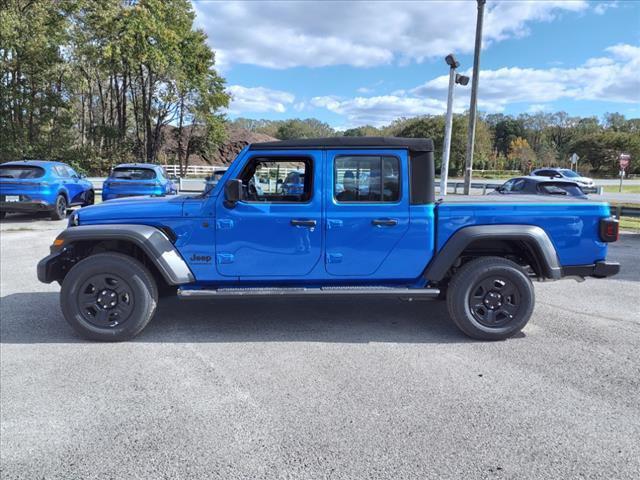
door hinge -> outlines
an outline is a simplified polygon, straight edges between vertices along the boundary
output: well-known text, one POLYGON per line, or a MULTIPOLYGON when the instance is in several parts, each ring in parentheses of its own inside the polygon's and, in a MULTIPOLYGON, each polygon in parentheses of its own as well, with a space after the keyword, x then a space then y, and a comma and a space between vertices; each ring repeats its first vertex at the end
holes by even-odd
POLYGON ((217 220, 216 221, 216 225, 218 229, 229 229, 233 228, 235 222, 231 219, 219 219, 217 220))
POLYGON ((229 264, 234 262, 234 255, 229 253, 220 253, 216 255, 216 260, 217 264, 229 264))
POLYGON ((327 253, 326 258, 326 262, 331 264, 340 263, 341 263, 343 258, 343 254, 339 253, 327 253))

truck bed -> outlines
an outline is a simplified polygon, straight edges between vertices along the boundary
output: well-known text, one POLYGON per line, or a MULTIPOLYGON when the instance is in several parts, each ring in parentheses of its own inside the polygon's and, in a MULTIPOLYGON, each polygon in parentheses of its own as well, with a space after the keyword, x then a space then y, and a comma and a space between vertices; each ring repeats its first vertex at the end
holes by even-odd
POLYGON ((522 195, 504 195, 466 196, 452 195, 437 204, 436 213, 437 234, 436 239, 436 247, 439 251, 454 233, 461 228, 476 225, 533 225, 541 227, 548 235, 555 247, 562 266, 580 265, 606 259, 607 245, 599 239, 599 224, 601 219, 610 216, 609 204, 598 201, 571 198, 522 195))

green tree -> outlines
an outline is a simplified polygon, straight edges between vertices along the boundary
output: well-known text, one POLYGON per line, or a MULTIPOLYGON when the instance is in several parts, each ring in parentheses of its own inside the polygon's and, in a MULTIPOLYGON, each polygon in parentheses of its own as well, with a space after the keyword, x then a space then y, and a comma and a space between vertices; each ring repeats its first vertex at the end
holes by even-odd
POLYGON ((586 162, 591 165, 592 169, 595 173, 615 175, 619 170, 618 160, 619 154, 624 153, 630 154, 632 159, 631 167, 633 172, 640 172, 640 137, 636 134, 623 132, 609 131, 601 131, 603 132, 592 133, 576 139, 571 145, 571 150, 579 155, 582 163, 586 162))
POLYGON ((511 143, 518 137, 523 138, 527 136, 522 122, 506 116, 505 118, 497 122, 494 128, 494 146, 496 150, 504 156, 508 155, 511 143))
POLYGON ((70 73, 61 48, 68 40, 69 17, 74 8, 74 2, 63 2, 15 0, 6 0, 1 4, 0 12, 0 161, 26 157, 61 158, 73 140, 71 134, 71 114, 67 84, 70 73))
POLYGON ((304 119, 305 120, 297 119, 286 120, 279 125, 275 136, 282 140, 308 138, 330 137, 336 135, 335 130, 327 124, 314 118, 304 119))
POLYGON ((343 136, 352 136, 356 137, 365 136, 380 136, 382 131, 378 128, 370 125, 366 125, 364 126, 348 129, 343 132, 343 136))

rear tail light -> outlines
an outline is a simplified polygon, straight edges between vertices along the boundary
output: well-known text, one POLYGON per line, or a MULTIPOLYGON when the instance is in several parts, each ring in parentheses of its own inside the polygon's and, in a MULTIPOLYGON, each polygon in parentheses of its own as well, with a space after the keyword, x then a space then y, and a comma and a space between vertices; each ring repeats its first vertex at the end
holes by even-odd
POLYGON ((600 221, 599 231, 600 239, 604 242, 614 242, 618 240, 619 236, 619 221, 611 216, 610 218, 602 219, 600 221))

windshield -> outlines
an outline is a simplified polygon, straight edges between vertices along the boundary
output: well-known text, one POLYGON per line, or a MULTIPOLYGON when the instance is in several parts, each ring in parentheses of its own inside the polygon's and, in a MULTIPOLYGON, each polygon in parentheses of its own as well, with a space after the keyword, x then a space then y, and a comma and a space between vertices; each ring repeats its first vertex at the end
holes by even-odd
POLYGON ((29 165, 0 165, 0 178, 25 179, 33 179, 42 177, 45 173, 44 169, 40 167, 29 165))
POLYGON ((580 177, 580 175, 573 171, 568 169, 564 169, 560 171, 562 172, 564 176, 571 178, 576 178, 580 177))
POLYGON ((110 177, 116 179, 137 180, 152 180, 156 178, 156 174, 154 170, 146 168, 125 167, 127 168, 118 168, 114 169, 110 177))

